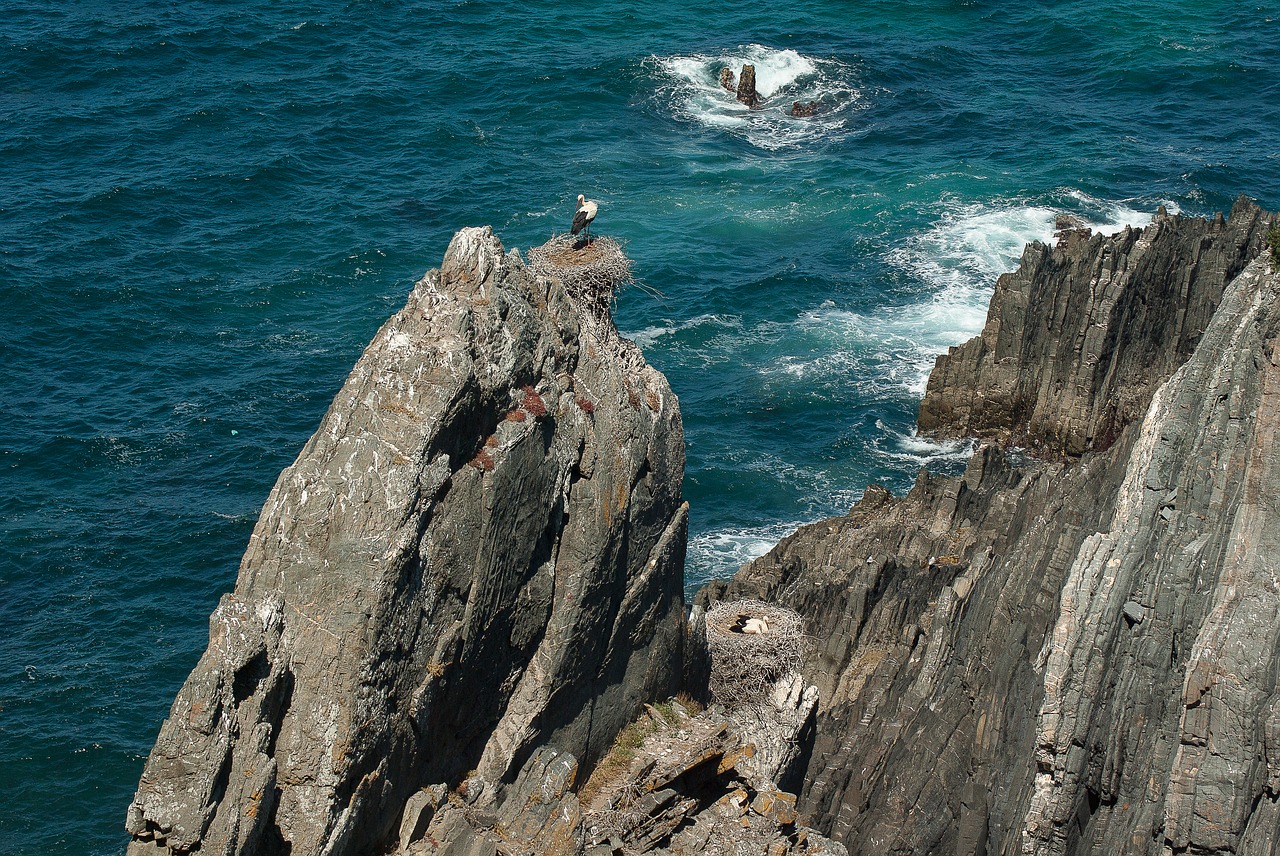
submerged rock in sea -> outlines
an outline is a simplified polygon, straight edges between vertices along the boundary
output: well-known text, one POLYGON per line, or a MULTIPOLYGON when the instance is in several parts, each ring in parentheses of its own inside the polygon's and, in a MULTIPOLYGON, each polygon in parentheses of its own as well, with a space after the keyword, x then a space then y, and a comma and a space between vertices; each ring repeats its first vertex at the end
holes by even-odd
POLYGON ((680 500, 685 447, 677 401, 665 379, 612 326, 584 313, 558 279, 535 276, 485 228, 459 231, 439 268, 416 283, 406 306, 380 329, 296 461, 280 475, 251 537, 235 587, 211 617, 209 647, 179 693, 147 763, 128 817, 132 853, 325 854, 380 852, 424 829, 434 809, 420 789, 474 780, 472 799, 481 806, 496 799, 542 749, 596 760, 644 703, 674 693, 680 678, 684 624, 682 571, 688 509, 680 500))
POLYGON ((861 854, 1270 853, 1280 837, 1280 688, 1280 567, 1280 276, 1260 245, 1275 217, 1242 200, 1227 223, 1162 215, 1150 226, 1106 238, 1069 232, 1062 248, 1028 247, 1018 272, 1000 278, 982 336, 939 359, 921 413, 921 425, 936 435, 989 437, 958 478, 922 474, 904 498, 873 486, 847 515, 803 527, 728 583, 710 587, 699 596, 764 599, 797 610, 817 645, 802 668, 819 689, 816 734, 796 809, 820 831, 861 854), (1020 442, 1045 452, 1038 457, 1010 447, 1020 442))

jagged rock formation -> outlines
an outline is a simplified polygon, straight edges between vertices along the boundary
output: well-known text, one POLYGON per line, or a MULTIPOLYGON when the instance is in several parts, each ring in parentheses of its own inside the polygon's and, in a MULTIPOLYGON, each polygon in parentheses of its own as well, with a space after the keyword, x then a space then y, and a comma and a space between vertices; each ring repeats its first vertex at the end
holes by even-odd
POLYGON ((1258 250, 1273 216, 1241 201, 1228 223, 1162 216, 1152 226, 1107 238, 1069 234, 1058 249, 1030 245, 1018 272, 1000 279, 983 336, 939 359, 919 421, 938 435, 991 437, 958 479, 922 475, 902 499, 873 486, 847 516, 803 527, 729 583, 708 587, 699 598, 759 597, 796 609, 819 644, 805 670, 821 693, 815 740, 798 806, 803 818, 859 854, 1275 853, 1280 847, 1280 394, 1280 275, 1258 250), (1037 458, 1008 447, 1015 442, 1049 453, 1037 458))
POLYGON ((299 460, 282 474, 254 531, 236 587, 211 618, 210 646, 172 706, 128 815, 132 853, 316 854, 379 853, 842 853, 891 854, 1280 853, 1280 305, 1280 275, 1259 249, 1275 217, 1241 201, 1227 223, 1160 215, 1152 226, 1104 239, 1067 227, 1058 247, 1029 246, 1018 273, 1000 279, 983 336, 939 359, 919 420, 933 435, 987 438, 960 478, 922 474, 905 498, 872 486, 850 514, 803 528, 729 582, 707 587, 686 624, 680 591, 686 512, 680 498, 683 445, 675 396, 592 302, 529 270, 485 229, 465 230, 370 345, 299 460), (703 633, 701 605, 719 598, 757 598, 796 610, 814 644, 800 672, 775 683, 763 704, 671 725, 611 789, 574 790, 644 702, 673 692, 682 671, 705 689, 709 656, 682 650, 703 633))
POLYGON ((280 475, 250 540, 235 588, 211 616, 209 647, 178 696, 147 763, 128 821, 132 853, 355 854, 382 852, 396 844, 403 817, 425 812, 420 787, 455 784, 473 767, 491 802, 538 750, 569 752, 590 762, 600 756, 644 702, 673 693, 680 678, 683 637, 682 573, 687 511, 680 499, 684 451, 678 404, 664 378, 609 324, 590 323, 557 278, 536 277, 485 228, 458 232, 440 268, 417 282, 406 306, 377 333, 297 461, 280 475))

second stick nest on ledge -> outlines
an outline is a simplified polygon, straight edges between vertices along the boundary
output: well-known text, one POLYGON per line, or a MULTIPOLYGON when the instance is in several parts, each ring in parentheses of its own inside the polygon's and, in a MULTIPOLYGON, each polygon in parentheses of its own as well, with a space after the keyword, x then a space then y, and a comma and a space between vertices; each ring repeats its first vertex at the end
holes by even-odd
POLYGON ((775 682, 801 667, 803 660, 802 618, 795 611, 752 599, 716 603, 705 615, 706 637, 711 663, 709 688, 713 699, 730 710, 760 702, 775 682))
POLYGON ((570 294, 599 320, 610 320, 613 300, 617 290, 633 281, 631 269, 632 263, 618 242, 608 237, 596 237, 589 244, 567 235, 557 235, 541 246, 528 250, 528 265, 536 274, 559 278, 570 294))

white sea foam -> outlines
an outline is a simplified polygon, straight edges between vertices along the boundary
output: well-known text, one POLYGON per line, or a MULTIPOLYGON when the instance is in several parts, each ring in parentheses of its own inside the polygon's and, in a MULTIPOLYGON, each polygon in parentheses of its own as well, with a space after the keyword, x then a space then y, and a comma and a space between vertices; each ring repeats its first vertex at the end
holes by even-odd
MULTIPOLYGON (((1101 234, 1112 234, 1122 231, 1125 227, 1140 228, 1150 224, 1154 213, 1150 210, 1135 209, 1129 204, 1137 200, 1104 201, 1077 189, 1068 188, 1061 191, 1065 199, 1074 203, 1072 213, 1084 220, 1086 225, 1101 234)), ((1155 205, 1163 205, 1169 213, 1176 214, 1180 212, 1179 206, 1173 200, 1161 200, 1155 205)))
POLYGON ((808 57, 793 50, 750 44, 722 53, 650 58, 660 80, 658 91, 665 108, 677 118, 740 134, 757 147, 772 150, 793 147, 815 139, 841 134, 853 109, 863 97, 854 80, 854 68, 838 60, 808 57), (718 83, 721 70, 728 67, 738 76, 745 63, 756 66, 756 89, 764 101, 757 109, 748 109, 718 83), (788 114, 793 102, 819 102, 819 114, 813 117, 796 119, 788 114))
POLYGON ((899 370, 904 362, 917 360, 920 343, 910 331, 897 328, 892 319, 836 309, 829 300, 815 309, 803 313, 794 320, 794 337, 806 353, 782 355, 761 370, 765 375, 784 374, 807 384, 844 380, 860 393, 858 397, 874 397, 886 391, 876 386, 902 386, 899 370))
POLYGON ((256 519, 256 513, 226 513, 210 509, 210 513, 214 516, 223 520, 244 523, 253 523, 256 519))
MULTIPOLYGON (((794 338, 808 345, 776 358, 761 373, 787 375, 810 384, 845 377, 860 397, 922 397, 937 355, 976 336, 984 325, 992 288, 999 275, 1015 269, 1026 245, 1033 241, 1053 243, 1057 217, 1068 212, 1098 232, 1110 233, 1150 223, 1152 213, 1132 207, 1130 201, 1104 202, 1072 189, 1055 193, 1062 206, 1013 200, 986 204, 950 204, 934 225, 888 253, 887 260, 922 286, 919 300, 881 308, 872 314, 849 311, 829 302, 799 315, 792 324, 794 338)), ((953 454, 950 450, 937 450, 926 453, 910 448, 910 440, 903 449, 886 446, 880 450, 884 455, 935 459, 953 454)))
POLYGON ((783 356, 764 369, 766 374, 781 372, 807 382, 843 375, 864 394, 898 397, 922 395, 937 354, 972 337, 981 328, 986 307, 975 305, 956 292, 940 292, 927 301, 900 307, 890 307, 872 315, 837 309, 829 302, 797 317, 796 326, 825 342, 825 350, 813 357, 783 356))
POLYGON ((778 541, 798 528, 801 523, 776 523, 758 527, 733 528, 694 535, 689 540, 688 548, 689 582, 699 584, 715 578, 728 579, 744 564, 767 553, 778 541))
POLYGON ((878 455, 890 461, 906 463, 912 466, 933 466, 942 463, 967 461, 972 455, 975 447, 972 440, 938 441, 920 436, 914 432, 904 433, 895 430, 878 419, 875 426, 882 432, 880 437, 873 441, 873 447, 878 455))

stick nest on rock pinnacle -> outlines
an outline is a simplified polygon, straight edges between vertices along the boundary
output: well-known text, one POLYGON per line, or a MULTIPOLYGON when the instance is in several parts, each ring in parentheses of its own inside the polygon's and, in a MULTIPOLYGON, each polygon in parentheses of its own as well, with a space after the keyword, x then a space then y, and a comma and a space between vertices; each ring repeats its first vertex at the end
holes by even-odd
POLYGON ((794 671, 798 671, 803 661, 803 638, 801 616, 786 608, 756 600, 740 600, 715 604, 705 616, 707 643, 711 661, 709 688, 714 701, 731 710, 761 701, 774 683, 794 671))
POLYGON ((611 320, 611 309, 617 289, 634 281, 631 270, 632 263, 618 242, 608 237, 599 237, 584 245, 569 235, 557 235, 541 246, 530 248, 527 255, 529 268, 539 275, 555 277, 561 280, 569 293, 601 321, 611 320))

